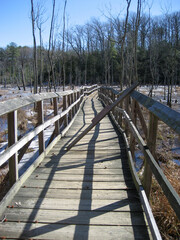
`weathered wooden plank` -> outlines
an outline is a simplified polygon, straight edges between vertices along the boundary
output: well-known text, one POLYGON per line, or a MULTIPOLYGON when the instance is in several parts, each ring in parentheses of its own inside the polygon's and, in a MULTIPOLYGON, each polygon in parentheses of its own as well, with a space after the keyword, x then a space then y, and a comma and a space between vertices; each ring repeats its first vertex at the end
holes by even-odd
MULTIPOLYGON (((131 176, 117 175, 93 175, 95 176, 89 175, 80 175, 58 174, 51 172, 53 173, 47 174, 35 174, 33 173, 30 178, 30 179, 34 179, 38 180, 42 179, 47 181, 47 185, 48 184, 48 180, 50 181, 49 184, 53 178, 53 181, 75 181, 98 182, 119 182, 126 180, 131 180, 131 176)), ((26 183, 25 184, 26 186, 26 183)))
MULTIPOLYGON (((54 172, 58 174, 62 174, 79 175, 84 174, 85 167, 80 168, 64 169, 63 170, 63 171, 60 170, 55 167, 55 168, 47 168, 39 166, 34 172, 35 174, 39 174, 46 173, 48 174, 53 171, 51 170, 53 169, 54 172)), ((94 168, 92 172, 92 169, 86 169, 86 175, 91 175, 93 171, 93 175, 118 175, 129 174, 129 168, 115 168, 107 169, 102 168, 100 169, 94 168)))
MULTIPOLYGON (((30 178, 29 180, 24 183, 24 187, 25 186, 29 188, 42 188, 65 189, 65 188, 72 189, 90 189, 88 190, 96 189, 94 190, 101 189, 112 189, 110 190, 117 189, 115 190, 121 189, 125 189, 123 190, 130 189, 135 189, 134 184, 131 180, 131 179, 125 183, 125 181, 116 181, 110 180, 112 181, 106 181, 103 179, 105 181, 99 182, 101 181, 98 182, 91 177, 91 180, 93 180, 93 182, 91 181, 88 182, 89 178, 86 182, 86 178, 81 181, 71 181, 71 178, 70 181, 68 179, 64 181, 62 180, 47 180, 45 179, 44 181, 43 177, 39 176, 37 182, 37 179, 30 178)), ((65 178, 67 177, 65 176, 64 176, 65 178)))
POLYGON ((3 102, 0 102, 0 116, 6 114, 10 112, 12 112, 18 109, 34 103, 42 100, 49 99, 56 97, 57 97, 57 94, 52 92, 48 92, 50 93, 46 93, 36 94, 26 97, 11 99, 8 100, 3 102))
POLYGON ((108 147, 109 151, 117 150, 121 149, 119 148, 121 147, 115 144, 107 145, 100 144, 102 145, 98 144, 94 144, 88 145, 88 143, 84 143, 80 144, 76 144, 76 146, 74 146, 74 150, 81 151, 81 150, 84 151, 86 147, 87 151, 91 151, 102 150, 102 151, 107 149, 108 147))
POLYGON ((81 153, 85 155, 79 156, 79 153, 82 151, 76 151, 75 155, 71 158, 71 156, 69 155, 64 155, 58 152, 55 154, 57 152, 52 152, 55 153, 51 156, 45 157, 44 161, 42 162, 50 162, 55 163, 57 162, 61 164, 62 163, 64 163, 69 164, 67 163, 74 164, 72 163, 76 164, 77 162, 86 163, 99 163, 115 161, 115 160, 121 162, 119 163, 126 162, 126 160, 121 158, 123 158, 123 156, 119 154, 115 155, 111 155, 111 154, 105 156, 99 153, 99 155, 96 151, 96 153, 90 152, 88 153, 85 151, 81 153))
POLYGON ((68 210, 78 210, 80 202, 81 202, 81 210, 85 210, 83 211, 89 210, 89 206, 91 205, 91 211, 96 210, 104 212, 108 211, 112 211, 114 212, 119 211, 123 212, 124 211, 139 212, 143 211, 140 203, 138 199, 134 198, 130 199, 131 198, 123 198, 120 200, 106 200, 94 199, 90 200, 84 199, 65 199, 43 198, 32 198, 20 197, 16 196, 10 204, 10 206, 14 206, 14 208, 21 208, 26 209, 24 208, 35 209, 47 209, 68 210))
MULTIPOLYGON (((121 168, 125 165, 120 162, 116 162, 110 161, 112 162, 106 162, 98 161, 95 163, 86 163, 82 162, 72 163, 74 162, 66 163, 52 163, 54 162, 46 163, 41 163, 41 166, 44 167, 55 167, 60 170, 65 169, 69 169, 76 168, 76 169, 84 167, 87 169, 89 168, 90 169, 95 168, 102 169, 106 169, 111 168, 109 169, 116 168, 121 168)), ((126 165, 128 166, 128 163, 124 166, 126 167, 126 165)))
POLYGON ((124 159, 122 162, 122 160, 115 157, 110 157, 105 159, 101 157, 95 160, 94 159, 93 155, 91 155, 85 159, 79 158, 81 159, 76 159, 72 160, 71 158, 62 158, 60 157, 56 159, 48 159, 41 164, 41 167, 45 167, 48 168, 64 166, 69 166, 69 169, 74 168, 82 167, 84 166, 88 168, 88 166, 94 166, 95 169, 98 165, 99 166, 98 169, 101 165, 101 168, 105 168, 106 165, 112 169, 114 168, 118 168, 127 167, 128 161, 127 163, 124 159))
MULTIPOLYGON (((84 131, 86 129, 90 122, 88 122, 84 125, 83 125, 80 123, 76 125, 69 130, 72 132, 76 132, 78 131, 80 133, 84 131)), ((109 130, 110 131, 111 129, 112 133, 114 129, 110 123, 99 123, 98 128, 99 126, 99 132, 100 130, 103 131, 103 127, 105 131, 109 130)), ((95 131, 93 128, 91 131, 90 129, 91 133, 95 131)))
POLYGON ((29 188, 21 188, 17 194, 18 197, 26 197, 33 198, 42 197, 64 199, 96 199, 109 200, 111 199, 116 200, 120 200, 128 197, 129 198, 135 198, 139 199, 137 192, 134 190, 83 190, 82 194, 82 190, 64 189, 58 189, 58 191, 55 189, 40 189, 36 188, 36 190, 29 188))
MULTIPOLYGON (((121 159, 123 155, 123 151, 121 152, 118 150, 113 149, 115 150, 113 151, 117 151, 117 153, 107 152, 104 150, 105 152, 103 156, 102 150, 100 151, 96 151, 94 152, 93 150, 85 151, 82 150, 78 151, 79 150, 73 151, 72 155, 67 153, 67 155, 62 152, 59 150, 53 150, 53 152, 52 154, 47 156, 44 161, 46 162, 50 160, 56 160, 56 155, 58 160, 59 157, 59 162, 60 162, 64 159, 70 159, 68 160, 74 159, 81 160, 85 160, 87 161, 89 159, 94 160, 94 162, 97 162, 101 160, 102 162, 106 162, 116 160, 121 160, 121 159), (81 154, 81 156, 78 155, 81 154), (70 157, 72 156, 72 158, 70 157)), ((123 159, 124 161, 125 163, 125 159, 123 159)))
MULTIPOLYGON (((81 140, 79 142, 85 139, 85 140, 91 138, 92 136, 92 139, 96 139, 97 137, 97 141, 98 140, 102 139, 101 140, 113 137, 117 137, 117 135, 110 129, 104 130, 106 129, 100 129, 100 133, 92 131, 93 132, 90 132, 81 140), (92 135, 94 134, 95 136, 92 135)), ((68 137, 72 139, 73 140, 75 136, 77 136, 82 132, 78 132, 77 130, 73 131, 70 131, 68 135, 68 137)))
MULTIPOLYGON (((97 135, 99 134, 94 133, 95 136, 89 135, 85 137, 87 138, 84 138, 78 142, 77 146, 81 146, 83 144, 94 145, 102 147, 105 146, 111 146, 111 144, 116 145, 118 148, 119 146, 119 138, 115 136, 114 137, 112 136, 108 138, 102 137, 102 135, 97 135)), ((65 138, 64 140, 63 138, 59 145, 63 147, 63 145, 67 144, 74 139, 71 138, 65 138)))
POLYGON ((136 91, 134 91, 130 94, 132 98, 136 99, 139 103, 145 107, 152 113, 161 120, 174 130, 176 132, 179 134, 180 134, 180 113, 179 113, 163 104, 154 100, 153 99, 142 94, 136 91))
MULTIPOLYGON (((95 136, 97 137, 92 137, 92 135, 90 136, 91 135, 87 136, 86 135, 86 139, 85 137, 81 140, 79 142, 77 145, 77 146, 82 144, 85 143, 83 144, 89 143, 89 145, 91 145, 95 144, 100 146, 102 145, 105 146, 103 145, 111 146, 109 145, 114 144, 118 145, 119 143, 119 138, 116 136, 112 137, 114 136, 104 137, 101 135, 95 136)), ((60 141, 60 145, 59 146, 61 145, 62 146, 65 144, 67 144, 67 142, 71 141, 72 138, 68 137, 70 138, 65 138, 60 141)))

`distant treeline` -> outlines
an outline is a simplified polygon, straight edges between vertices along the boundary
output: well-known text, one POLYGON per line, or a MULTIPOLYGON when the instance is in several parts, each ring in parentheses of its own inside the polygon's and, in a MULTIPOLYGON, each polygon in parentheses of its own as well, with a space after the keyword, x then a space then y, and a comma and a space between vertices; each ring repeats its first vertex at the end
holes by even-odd
MULTIPOLYGON (((76 26, 62 33, 62 32, 55 38, 50 51, 43 46, 42 41, 37 48, 36 54, 37 54, 38 84, 40 86, 46 85, 50 88, 60 86, 64 80, 66 85, 71 85, 92 84, 97 83, 110 85, 115 84, 131 84, 134 80, 136 74, 135 63, 137 59, 137 72, 138 80, 145 84, 165 84, 169 85, 180 84, 180 11, 174 13, 156 17, 150 17, 147 15, 142 15, 137 24, 137 14, 129 14, 127 24, 125 19, 109 17, 106 22, 102 22, 97 19, 93 19, 83 26, 76 26), (48 57, 51 53, 52 66, 50 67, 48 57), (121 79, 123 66, 123 80, 121 79), (54 76, 54 81, 51 80, 54 76)), ((18 46, 14 43, 10 43, 6 48, 0 48, 0 84, 15 84, 21 86, 25 89, 27 85, 33 86, 34 79, 33 66, 33 47, 23 46, 18 46)))

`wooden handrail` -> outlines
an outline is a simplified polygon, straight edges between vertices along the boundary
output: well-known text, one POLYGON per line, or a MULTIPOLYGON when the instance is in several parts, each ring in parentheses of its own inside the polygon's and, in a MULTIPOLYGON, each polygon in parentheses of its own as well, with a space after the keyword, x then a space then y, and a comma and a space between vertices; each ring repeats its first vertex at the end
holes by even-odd
MULTIPOLYGON (((68 128, 71 123, 73 118, 79 109, 80 105, 82 102, 85 94, 84 91, 87 93, 94 91, 98 89, 97 84, 92 86, 88 86, 82 87, 78 90, 71 91, 42 93, 20 98, 10 99, 6 101, 0 103, 0 116, 7 114, 8 118, 8 148, 4 152, 0 154, 0 166, 9 160, 9 165, 10 181, 12 185, 18 180, 18 151, 29 145, 33 138, 37 136, 39 137, 39 154, 44 153, 45 149, 44 130, 48 127, 53 124, 55 125, 55 129, 52 135, 52 139, 59 134, 65 134, 63 132, 59 133, 60 128, 59 124, 61 120, 65 121, 64 126, 68 128), (24 135, 21 139, 17 140, 17 110, 23 107, 30 105, 35 103, 37 104, 38 120, 38 125, 35 129, 24 135), (43 100, 53 99, 54 113, 54 117, 44 122, 43 105, 43 100), (64 104, 62 105, 66 106, 61 113, 58 113, 58 98, 63 98, 64 104), (69 100, 70 105, 66 103, 68 98, 72 100, 69 100), (70 114, 71 118, 68 118, 69 112, 74 114, 70 114), (74 98, 70 98, 73 94, 74 98)), ((21 155, 26 151, 22 150, 21 155)))
POLYGON ((159 102, 158 102, 151 98, 140 93, 136 91, 133 91, 130 95, 130 96, 143 106, 150 112, 154 115, 160 120, 162 121, 177 133, 180 135, 180 113, 174 110, 159 102))
MULTIPOLYGON (((152 177, 151 172, 152 171, 156 179, 160 185, 164 193, 179 219, 180 219, 180 198, 170 183, 167 179, 154 157, 155 153, 155 146, 151 146, 147 145, 139 133, 135 125, 125 110, 116 106, 115 111, 117 114, 111 113, 114 119, 119 127, 119 122, 117 118, 120 114, 123 114, 125 120, 128 125, 128 129, 132 132, 131 133, 135 138, 144 154, 146 162, 145 170, 147 175, 142 179, 146 181, 144 185, 147 196, 149 196, 149 190, 150 186, 149 181, 150 183, 152 177), (151 153, 150 148, 152 151, 151 153), (150 176, 149 174, 150 171, 150 176)), ((175 111, 152 99, 136 91, 130 92, 130 96, 138 102, 149 110, 155 120, 155 123, 151 119, 149 131, 153 132, 151 128, 152 126, 155 132, 152 137, 149 132, 148 134, 147 140, 150 139, 151 144, 155 144, 155 139, 152 138, 156 137, 157 125, 156 128, 153 124, 157 124, 157 119, 161 120, 169 126, 176 132, 179 133, 180 125, 180 114, 175 111), (174 125, 171 124, 174 122, 174 125)), ((99 89, 99 97, 105 105, 110 105, 113 101, 111 95, 108 91, 112 92, 110 88, 107 89, 103 87, 103 88, 99 89)), ((149 141, 146 142, 150 144, 149 141)))

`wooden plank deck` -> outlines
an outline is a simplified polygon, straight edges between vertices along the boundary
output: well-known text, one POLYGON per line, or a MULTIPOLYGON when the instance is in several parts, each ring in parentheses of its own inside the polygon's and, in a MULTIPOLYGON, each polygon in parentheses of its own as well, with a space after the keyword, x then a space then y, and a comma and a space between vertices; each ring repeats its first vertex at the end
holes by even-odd
POLYGON ((6 222, 0 223, 0 238, 4 237, 12 239, 87 239, 151 239, 137 192, 133 183, 127 161, 125 145, 121 136, 116 133, 113 126, 107 116, 68 152, 65 149, 71 141, 87 127, 91 120, 102 108, 102 104, 98 101, 96 92, 88 97, 83 107, 66 136, 58 142, 48 155, 23 185, 15 196, 10 205, 6 210, 4 214, 7 218, 6 222))

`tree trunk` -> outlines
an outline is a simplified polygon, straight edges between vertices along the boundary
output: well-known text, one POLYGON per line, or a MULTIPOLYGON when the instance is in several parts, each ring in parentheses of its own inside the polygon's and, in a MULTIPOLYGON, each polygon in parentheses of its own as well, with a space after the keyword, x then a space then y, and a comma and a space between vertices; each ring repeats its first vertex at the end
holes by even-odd
POLYGON ((63 36, 62 51, 63 67, 63 92, 65 89, 66 80, 66 76, 65 61, 65 25, 66 27, 65 16, 66 8, 67 0, 65 0, 64 6, 63 19, 63 36))
POLYGON ((21 67, 22 78, 23 90, 26 91, 25 82, 24 69, 23 64, 21 67))
MULTIPOLYGON (((54 23, 55 7, 55 2, 57 1, 53 0, 53 7, 51 21, 50 33, 49 38, 49 43, 48 56, 50 67, 50 68, 52 75, 52 83, 54 87, 54 91, 56 91, 55 77, 53 63, 53 50, 54 52, 53 45, 53 37, 54 27, 54 23)), ((50 78, 50 74, 49 72, 49 76, 50 78)), ((50 82, 50 79, 49 80, 50 82)))
POLYGON ((36 43, 35 28, 35 15, 34 11, 33 0, 31 0, 31 14, 32 26, 33 42, 34 47, 33 50, 33 62, 34 78, 34 93, 37 93, 38 81, 38 77, 37 62, 37 54, 36 43))
POLYGON ((125 25, 124 28, 125 26, 124 34, 122 38, 121 47, 121 76, 120 85, 120 89, 124 88, 123 87, 124 77, 124 46, 126 37, 127 29, 128 20, 129 14, 129 7, 130 9, 131 0, 127 0, 127 4, 126 15, 125 25))

